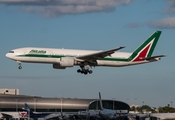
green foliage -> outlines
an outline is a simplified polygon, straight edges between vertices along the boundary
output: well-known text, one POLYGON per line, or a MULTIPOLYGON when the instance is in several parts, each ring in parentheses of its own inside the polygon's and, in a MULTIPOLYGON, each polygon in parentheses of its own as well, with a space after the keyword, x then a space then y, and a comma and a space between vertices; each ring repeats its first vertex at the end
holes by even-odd
POLYGON ((132 106, 130 109, 130 111, 135 111, 136 110, 135 106, 132 106))
POLYGON ((170 106, 169 104, 166 106, 158 108, 160 114, 161 113, 175 113, 175 108, 171 107, 170 106))
POLYGON ((129 109, 132 111, 136 111, 141 113, 145 112, 149 112, 156 113, 156 112, 163 113, 175 113, 175 108, 169 106, 171 105, 169 103, 167 106, 161 107, 158 108, 158 110, 157 112, 157 108, 153 107, 152 109, 150 106, 146 105, 144 105, 140 107, 135 107, 133 106, 129 109))
POLYGON ((151 107, 147 105, 143 105, 142 108, 143 109, 147 111, 152 111, 152 108, 151 107))

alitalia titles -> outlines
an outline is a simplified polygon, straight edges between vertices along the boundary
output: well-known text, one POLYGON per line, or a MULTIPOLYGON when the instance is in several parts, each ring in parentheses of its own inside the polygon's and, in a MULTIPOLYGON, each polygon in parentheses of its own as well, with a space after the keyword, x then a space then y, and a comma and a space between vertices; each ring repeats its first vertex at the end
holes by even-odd
POLYGON ((45 54, 47 52, 44 50, 31 50, 29 53, 41 54, 45 54))

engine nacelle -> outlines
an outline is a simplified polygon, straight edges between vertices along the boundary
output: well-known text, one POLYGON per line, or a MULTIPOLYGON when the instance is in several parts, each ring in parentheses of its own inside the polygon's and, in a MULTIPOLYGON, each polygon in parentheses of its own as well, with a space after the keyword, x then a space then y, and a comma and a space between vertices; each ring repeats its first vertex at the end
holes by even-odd
POLYGON ((59 66, 61 65, 59 64, 53 64, 53 68, 56 69, 65 69, 66 67, 59 66))
POLYGON ((57 59, 55 64, 53 64, 53 68, 58 69, 65 69, 67 67, 73 67, 75 62, 74 58, 70 57, 64 57, 57 59))
POLYGON ((74 66, 74 62, 75 60, 71 57, 63 57, 61 58, 60 59, 60 66, 65 67, 73 67, 74 66))

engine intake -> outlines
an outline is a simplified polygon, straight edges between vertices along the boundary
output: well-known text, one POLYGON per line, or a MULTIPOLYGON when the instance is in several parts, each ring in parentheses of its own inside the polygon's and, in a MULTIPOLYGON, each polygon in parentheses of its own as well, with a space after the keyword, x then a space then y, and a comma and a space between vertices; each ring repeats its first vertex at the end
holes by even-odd
POLYGON ((66 67, 59 66, 61 65, 59 64, 53 64, 53 68, 56 69, 65 69, 66 67))

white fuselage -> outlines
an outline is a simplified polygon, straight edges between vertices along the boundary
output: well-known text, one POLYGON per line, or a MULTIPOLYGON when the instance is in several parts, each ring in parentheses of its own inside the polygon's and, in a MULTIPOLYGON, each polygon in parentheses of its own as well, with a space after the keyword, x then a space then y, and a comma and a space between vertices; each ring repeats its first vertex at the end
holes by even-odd
MULTIPOLYGON (((15 61, 33 63, 43 63, 54 64, 59 63, 61 57, 66 57, 77 58, 75 57, 86 55, 95 53, 101 51, 85 50, 65 49, 42 48, 38 48, 29 47, 25 48, 21 48, 12 50, 8 53, 5 56, 15 61)), ((97 60, 97 65, 95 66, 111 66, 115 67, 126 66, 131 65, 144 63, 149 61, 144 61, 134 62, 125 60, 133 53, 120 52, 116 52, 107 57, 104 57, 107 59, 101 59, 97 60)), ((79 62, 76 62, 75 61, 74 65, 79 65, 79 62)), ((74 60, 76 61, 76 59, 74 60)))

